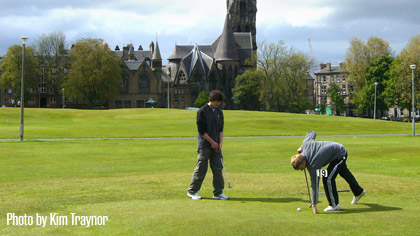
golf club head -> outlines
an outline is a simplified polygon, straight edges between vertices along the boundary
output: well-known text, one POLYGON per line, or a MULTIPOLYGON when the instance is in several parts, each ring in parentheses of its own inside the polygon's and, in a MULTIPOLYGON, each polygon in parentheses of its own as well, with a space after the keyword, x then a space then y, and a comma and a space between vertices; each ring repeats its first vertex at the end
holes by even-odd
POLYGON ((312 207, 312 204, 311 204, 307 207, 310 208, 312 207))

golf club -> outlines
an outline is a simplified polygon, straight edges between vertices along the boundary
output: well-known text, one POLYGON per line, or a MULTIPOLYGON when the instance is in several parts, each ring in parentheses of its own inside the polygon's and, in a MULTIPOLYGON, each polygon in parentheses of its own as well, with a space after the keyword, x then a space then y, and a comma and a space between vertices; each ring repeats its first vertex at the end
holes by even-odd
MULTIPOLYGON (((308 191, 309 201, 311 202, 312 201, 311 198, 309 187, 307 178, 306 169, 306 167, 304 170, 306 183, 308 191)), ((313 205, 311 204, 307 207, 309 208, 313 205)))
POLYGON ((225 173, 229 187, 229 188, 233 188, 232 187, 229 180, 226 170, 224 165, 223 158, 221 158, 221 162, 222 162, 223 169, 225 173))

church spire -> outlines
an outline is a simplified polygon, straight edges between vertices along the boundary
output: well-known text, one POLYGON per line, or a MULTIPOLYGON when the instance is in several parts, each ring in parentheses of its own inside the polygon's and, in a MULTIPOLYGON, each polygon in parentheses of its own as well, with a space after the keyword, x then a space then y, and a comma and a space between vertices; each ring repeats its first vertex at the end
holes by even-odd
POLYGON ((239 61, 239 58, 236 44, 234 36, 232 29, 231 22, 228 14, 227 13, 226 17, 223 32, 219 38, 219 41, 214 56, 217 62, 218 61, 226 61, 228 60, 239 61))

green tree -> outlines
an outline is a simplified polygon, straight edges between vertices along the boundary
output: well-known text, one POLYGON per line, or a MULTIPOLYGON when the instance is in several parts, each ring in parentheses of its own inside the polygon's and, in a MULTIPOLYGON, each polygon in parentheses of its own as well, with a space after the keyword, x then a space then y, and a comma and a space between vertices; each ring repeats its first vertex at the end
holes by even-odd
POLYGON ((37 37, 35 45, 35 53, 38 58, 39 62, 40 75, 46 82, 52 90, 53 94, 56 95, 57 100, 57 104, 61 104, 63 82, 66 80, 68 70, 69 60, 65 47, 66 47, 65 36, 62 32, 54 32, 47 35, 43 34, 37 37))
POLYGON ((327 90, 328 95, 330 96, 333 113, 334 113, 337 115, 338 115, 344 111, 344 100, 342 96, 341 95, 341 89, 337 83, 333 82, 329 85, 329 86, 327 90))
MULTIPOLYGON (((386 101, 387 95, 385 91, 387 86, 391 86, 390 82, 391 78, 391 67, 393 62, 393 58, 389 55, 384 54, 380 57, 376 59, 372 60, 370 66, 366 69, 365 79, 366 85, 364 91, 366 100, 364 102, 365 110, 373 110, 375 101, 375 82, 377 83, 376 90, 376 106, 377 110, 384 114, 384 111, 387 110, 388 106, 386 101)), ((372 116, 372 114, 369 115, 372 116)))
POLYGON ((364 114, 369 110, 366 106, 366 84, 365 77, 367 69, 370 65, 372 61, 384 55, 392 56, 392 50, 390 47, 388 42, 378 37, 370 37, 366 43, 359 39, 355 38, 350 41, 350 46, 347 50, 345 62, 345 67, 349 74, 349 78, 348 80, 350 84, 352 89, 350 92, 352 103, 356 106, 356 111, 360 114, 364 114))
POLYGON ((269 110, 274 111, 303 112, 311 106, 309 101, 305 97, 305 92, 306 88, 305 79, 309 75, 309 71, 313 66, 313 62, 305 55, 299 52, 293 47, 288 48, 282 40, 277 44, 272 43, 268 44, 263 43, 259 45, 258 62, 258 67, 264 74, 261 84, 260 102, 269 110))
POLYGON ((120 90, 122 74, 120 65, 121 61, 109 48, 107 44, 101 39, 89 39, 81 39, 75 44, 70 53, 70 57, 72 63, 67 82, 64 85, 66 93, 70 97, 78 101, 86 101, 91 108, 101 105, 106 105, 120 90))
POLYGON ((246 71, 241 75, 237 76, 235 80, 235 86, 233 89, 233 99, 235 104, 239 105, 241 109, 252 110, 259 110, 260 104, 259 100, 261 87, 261 82, 264 78, 264 74, 263 71, 257 69, 252 71, 251 69, 246 71))
POLYGON ((194 107, 201 107, 205 105, 205 104, 209 102, 209 97, 205 91, 201 91, 203 92, 200 92, 197 98, 194 103, 194 107))
MULTIPOLYGON (((420 84, 420 80, 418 79, 420 76, 420 70, 418 69, 420 65, 420 34, 410 39, 410 40, 400 54, 394 61, 391 68, 391 80, 388 85, 388 95, 393 97, 395 104, 405 109, 412 110, 412 72, 410 68, 410 64, 416 64, 417 68, 415 71, 415 88, 419 88, 420 84)), ((416 99, 415 104, 419 104, 420 100, 420 89, 416 89, 416 93, 415 95, 416 99)), ((388 100, 388 104, 390 103, 388 100)))
MULTIPOLYGON (((2 73, 0 80, 0 87, 3 89, 7 89, 11 88, 13 92, 13 99, 16 101, 20 101, 21 91, 22 56, 23 50, 22 46, 18 45, 14 45, 9 47, 1 65, 2 73)), ((25 47, 24 82, 24 99, 27 100, 30 95, 30 89, 35 89, 38 84, 37 72, 38 64, 38 60, 34 55, 34 51, 32 47, 25 47)))

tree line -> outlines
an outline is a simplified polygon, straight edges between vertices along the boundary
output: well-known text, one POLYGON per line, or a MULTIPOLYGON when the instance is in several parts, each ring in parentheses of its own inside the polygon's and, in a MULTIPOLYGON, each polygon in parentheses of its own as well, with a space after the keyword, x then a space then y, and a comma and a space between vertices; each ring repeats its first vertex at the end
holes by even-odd
MULTIPOLYGON (((350 85, 350 99, 354 112, 362 117, 373 117, 373 112, 376 81, 376 107, 380 114, 384 115, 389 108, 395 106, 412 111, 411 63, 420 67, 420 34, 410 39, 405 48, 396 56, 388 42, 378 37, 370 37, 366 42, 357 38, 352 39, 347 50, 344 65, 347 72, 350 85)), ((301 113, 308 109, 312 109, 311 104, 305 97, 306 92, 305 78, 314 67, 314 63, 309 57, 293 48, 288 46, 281 40, 280 43, 260 44, 256 60, 257 68, 248 70, 236 78, 236 84, 233 90, 235 103, 242 109, 255 110, 281 111, 301 113)), ((332 107, 338 113, 342 112, 344 103, 343 98, 340 94, 340 88, 332 82, 327 92, 331 99, 332 107)), ((415 93, 417 105, 420 101, 420 92, 415 93)), ((420 87, 420 80, 416 79, 415 85, 416 89, 420 87)), ((420 68, 415 71, 416 78, 420 75, 420 68)))
MULTIPOLYGON (((55 32, 48 34, 43 34, 37 37, 33 46, 28 46, 25 48, 24 89, 25 100, 27 100, 36 88, 48 83, 49 93, 55 95, 57 100, 57 104, 61 104, 62 93, 65 92, 66 97, 71 97, 74 101, 82 103, 87 103, 90 107, 106 105, 113 96, 117 95, 120 90, 121 84, 121 71, 122 65, 120 60, 110 49, 106 43, 101 39, 84 38, 79 40, 71 46, 71 50, 66 50, 66 42, 65 35, 60 32, 55 32)), ((12 89, 13 99, 16 101, 20 100, 20 93, 21 83, 22 57, 23 49, 21 45, 14 45, 9 47, 1 65, 2 73, 0 80, 0 87, 3 89, 12 89)))

